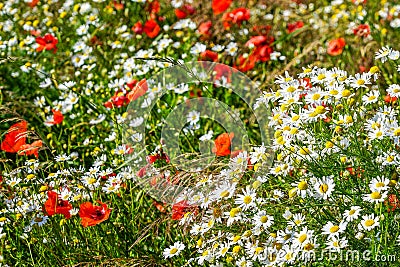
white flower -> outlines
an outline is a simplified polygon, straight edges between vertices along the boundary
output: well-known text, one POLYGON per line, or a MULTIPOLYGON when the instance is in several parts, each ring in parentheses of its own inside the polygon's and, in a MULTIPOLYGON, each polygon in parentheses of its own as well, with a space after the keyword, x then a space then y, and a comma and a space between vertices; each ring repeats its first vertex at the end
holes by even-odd
POLYGON ((389 179, 386 178, 382 176, 382 177, 379 176, 373 179, 372 179, 369 185, 371 191, 380 191, 378 192, 384 191, 388 189, 389 181, 390 183, 389 179))
POLYGON ((261 227, 261 225, 265 229, 269 228, 274 222, 274 218, 266 213, 266 211, 262 210, 263 211, 259 211, 253 218, 253 221, 256 228, 261 227))
POLYGON ((388 192, 386 191, 382 192, 378 191, 374 191, 369 194, 365 194, 363 198, 364 201, 367 201, 373 203, 378 203, 382 202, 386 199, 388 192))
MULTIPOLYGON (((398 97, 399 99, 400 95, 400 85, 396 84, 392 84, 392 86, 391 84, 387 90, 386 90, 388 94, 392 97, 398 97)), ((399 65, 399 69, 400 71, 400 67, 399 65)))
POLYGON ((333 181, 332 177, 324 177, 324 178, 317 180, 317 181, 314 186, 314 188, 316 192, 316 196, 317 198, 321 198, 325 200, 329 198, 331 195, 335 186, 334 179, 333 181))
POLYGON ((232 42, 230 42, 227 46, 225 50, 225 52, 226 52, 231 56, 235 56, 237 52, 238 48, 236 43, 232 42))
POLYGON ((196 125, 200 118, 200 112, 196 111, 190 111, 188 115, 187 116, 187 122, 191 124, 192 125, 196 125))
POLYGON ((168 248, 164 249, 163 254, 164 258, 170 258, 180 254, 180 253, 185 247, 185 245, 179 241, 178 241, 173 244, 173 245, 168 248))
POLYGON ((244 210, 246 210, 248 209, 256 206, 256 192, 248 187, 246 189, 242 189, 243 194, 238 194, 238 196, 235 200, 235 204, 240 205, 238 206, 244 210))
POLYGON ((349 209, 351 210, 346 210, 343 215, 343 217, 346 221, 350 222, 357 219, 359 216, 362 209, 358 206, 353 206, 349 209))
POLYGON ((378 101, 380 94, 381 93, 377 90, 373 90, 367 93, 368 94, 363 95, 362 100, 364 103, 368 105, 368 104, 375 103, 378 101))
POLYGON ((205 134, 199 138, 200 141, 204 141, 211 140, 213 137, 214 132, 211 130, 209 130, 207 134, 205 134))
POLYGON ((206 45, 202 44, 198 42, 190 49, 190 53, 196 55, 197 55, 205 51, 206 49, 206 45))
POLYGON ((342 233, 346 230, 347 224, 347 222, 342 221, 339 225, 335 224, 334 224, 331 222, 329 222, 323 226, 322 230, 322 234, 329 235, 330 237, 333 236, 338 237, 340 233, 342 233))
POLYGON ((387 59, 387 58, 392 51, 392 49, 390 47, 386 46, 387 47, 382 47, 379 51, 375 53, 375 60, 380 59, 382 63, 383 63, 388 60, 387 59))
POLYGON ((366 215, 362 216, 362 220, 358 226, 358 227, 360 231, 365 230, 369 231, 373 229, 378 226, 379 226, 379 219, 378 215, 376 218, 374 214, 368 214, 370 215, 366 215))

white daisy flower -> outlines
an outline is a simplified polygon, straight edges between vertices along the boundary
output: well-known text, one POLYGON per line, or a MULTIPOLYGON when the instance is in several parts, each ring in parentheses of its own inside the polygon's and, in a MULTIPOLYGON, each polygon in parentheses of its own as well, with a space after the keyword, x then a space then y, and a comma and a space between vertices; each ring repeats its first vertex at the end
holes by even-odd
POLYGON ((351 210, 346 210, 343 215, 343 217, 346 221, 350 222, 356 220, 359 216, 362 209, 358 206, 353 206, 349 209, 351 210))
POLYGON ((175 256, 180 254, 181 252, 185 247, 185 245, 179 241, 178 241, 173 244, 173 245, 168 248, 164 249, 163 254, 164 258, 171 258, 175 256))
POLYGON ((314 188, 316 192, 315 198, 321 198, 325 200, 329 198, 331 195, 335 186, 334 179, 333 181, 332 177, 325 177, 321 179, 318 179, 316 183, 314 184, 314 188))
POLYGON ((376 227, 379 226, 379 219, 378 215, 376 218, 374 214, 368 214, 370 215, 366 215, 362 216, 362 220, 359 224, 358 227, 360 231, 365 230, 370 231, 376 227))
POLYGON ((346 230, 347 224, 347 222, 343 221, 338 224, 335 224, 329 221, 328 223, 324 225, 321 231, 322 231, 322 234, 326 235, 330 236, 328 237, 334 236, 338 237, 340 233, 342 233, 346 230))
POLYGON ((374 191, 372 192, 364 195, 363 200, 366 201, 373 203, 377 203, 384 202, 385 198, 386 199, 388 192, 386 191, 382 192, 378 191, 374 191))
POLYGON ((384 191, 388 189, 388 187, 390 180, 382 176, 382 177, 379 176, 371 180, 370 184, 369 182, 369 186, 371 190, 372 191, 380 191, 378 192, 384 191))

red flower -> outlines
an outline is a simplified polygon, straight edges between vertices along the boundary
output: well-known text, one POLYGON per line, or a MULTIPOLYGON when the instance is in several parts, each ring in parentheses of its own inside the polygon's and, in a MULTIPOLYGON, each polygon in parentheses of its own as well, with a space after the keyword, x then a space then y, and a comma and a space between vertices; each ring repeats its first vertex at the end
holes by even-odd
POLYGON ((99 201, 97 202, 102 206, 95 206, 90 202, 86 202, 81 204, 80 207, 79 215, 82 220, 81 223, 83 227, 93 226, 98 224, 108 219, 111 212, 111 209, 108 208, 107 205, 99 201))
POLYGON ((294 23, 289 23, 287 26, 288 32, 291 33, 298 29, 302 28, 304 25, 305 24, 301 21, 298 21, 294 23))
POLYGON ((178 19, 183 19, 190 15, 193 15, 195 12, 195 8, 192 6, 188 4, 187 4, 182 7, 178 9, 175 9, 175 15, 176 15, 178 19))
POLYGON ((223 16, 224 25, 225 29, 227 29, 231 27, 233 23, 239 26, 240 26, 243 21, 246 21, 250 19, 250 12, 248 9, 244 8, 238 8, 232 11, 233 12, 225 13, 223 16))
POLYGON ((143 32, 143 26, 141 22, 139 21, 137 22, 136 22, 132 28, 131 28, 133 32, 135 32, 137 34, 142 34, 143 32))
POLYGON ((158 34, 160 31, 160 27, 157 23, 157 22, 152 19, 146 22, 143 29, 146 35, 150 38, 155 38, 158 34))
POLYGON ((39 0, 32 0, 32 1, 28 3, 29 7, 34 8, 39 2, 39 0))
POLYGON ((215 76, 215 80, 219 80, 223 77, 225 77, 228 83, 232 82, 231 81, 232 70, 229 66, 221 64, 217 64, 214 68, 215 76))
POLYGON ((129 101, 131 101, 135 100, 141 96, 142 96, 146 93, 148 89, 148 85, 146 79, 142 79, 139 83, 136 84, 135 88, 126 95, 127 99, 128 97, 129 101))
POLYGON ((354 29, 353 30, 354 35, 361 37, 368 37, 370 34, 370 28, 368 24, 362 24, 358 26, 354 29))
POLYGON ((38 158, 38 150, 42 145, 42 141, 40 140, 35 141, 31 144, 26 144, 27 126, 27 121, 21 121, 11 126, 7 132, 5 138, 1 144, 1 150, 11 153, 18 153, 18 155, 34 155, 38 158))
POLYGON ((393 103, 397 101, 397 97, 393 96, 392 98, 388 93, 384 98, 384 101, 387 103, 393 103))
POLYGON ((155 0, 156 1, 148 2, 148 6, 147 9, 149 12, 150 13, 156 14, 159 13, 160 9, 160 5, 159 1, 155 0))
POLYGON ((222 13, 228 9, 232 2, 232 0, 212 0, 212 7, 214 15, 217 15, 222 13))
POLYGON ((72 209, 72 205, 67 201, 60 198, 60 197, 56 192, 52 191, 48 191, 47 193, 48 197, 44 205, 45 211, 46 212, 48 216, 52 216, 56 214, 63 214, 68 220, 71 216, 70 211, 72 209))
POLYGON ((225 156, 230 155, 231 151, 231 142, 234 136, 234 133, 229 133, 231 134, 225 133, 223 133, 216 138, 214 142, 215 144, 214 148, 212 150, 216 155, 217 156, 225 156))
POLYGON ((218 61, 218 55, 217 53, 210 50, 206 50, 206 51, 200 53, 199 58, 198 60, 201 61, 210 61, 214 62, 218 61))
POLYGON ((182 201, 175 203, 172 207, 172 219, 175 220, 179 220, 183 218, 185 214, 186 213, 192 211, 190 212, 194 212, 194 214, 197 214, 197 206, 193 205, 189 205, 186 200, 182 200, 182 201))
POLYGON ((201 23, 198 28, 198 31, 203 37, 208 38, 211 36, 211 31, 212 23, 211 21, 208 21, 201 23))
POLYGON ((254 53, 252 53, 246 58, 241 55, 238 58, 238 65, 235 65, 235 68, 242 72, 246 72, 254 68, 255 66, 255 64, 258 60, 257 56, 254 55, 254 53))
POLYGON ((120 2, 118 4, 118 2, 114 0, 113 3, 115 9, 118 10, 123 10, 124 8, 124 4, 120 2))
POLYGON ((20 147, 20 152, 19 150, 18 155, 35 155, 38 159, 38 151, 42 146, 42 140, 38 140, 36 141, 35 141, 31 144, 25 144, 20 147))
POLYGON ((339 38, 337 39, 331 40, 328 44, 327 53, 332 56, 336 56, 341 54, 346 43, 344 38, 339 38))
POLYGON ((26 144, 27 124, 27 122, 23 120, 23 121, 16 123, 10 127, 5 135, 5 138, 1 144, 1 150, 12 153, 16 153, 22 148, 20 147, 26 144))
POLYGON ((63 114, 60 111, 53 109, 52 110, 53 115, 49 117, 47 121, 45 123, 46 126, 56 125, 57 124, 61 124, 64 118, 63 114))
POLYGON ((270 59, 270 55, 273 51, 272 47, 270 45, 274 42, 274 38, 270 36, 264 36, 260 35, 258 36, 254 36, 244 45, 249 46, 251 45, 256 47, 252 52, 249 57, 249 62, 248 67, 241 69, 246 69, 248 70, 253 68, 255 63, 258 61, 266 62, 270 59))
POLYGON ((388 212, 391 212, 399 208, 400 208, 400 201, 395 194, 390 194, 385 202, 385 203, 388 207, 388 212))
POLYGON ((257 60, 259 60, 263 62, 270 60, 270 55, 273 51, 272 47, 271 47, 268 45, 265 45, 258 47, 254 50, 253 54, 257 57, 257 60))
MULTIPOLYGON (((105 103, 104 104, 105 107, 110 109, 115 107, 119 108, 126 105, 130 102, 128 98, 126 97, 122 91, 119 91, 115 92, 114 96, 112 96, 110 100, 105 103)), ((129 88, 129 85, 128 86, 129 88)))
POLYGON ((39 46, 36 50, 39 52, 40 52, 45 49, 46 50, 53 50, 53 53, 56 53, 57 49, 56 44, 57 46, 58 40, 54 36, 50 34, 47 34, 43 37, 36 37, 36 41, 39 46))

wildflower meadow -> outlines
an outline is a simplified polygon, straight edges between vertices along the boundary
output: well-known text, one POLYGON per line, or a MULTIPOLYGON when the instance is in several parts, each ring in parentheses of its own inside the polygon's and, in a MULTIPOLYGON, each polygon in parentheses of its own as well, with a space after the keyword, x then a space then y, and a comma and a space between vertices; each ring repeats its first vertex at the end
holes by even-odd
POLYGON ((209 0, 5 0, 0 5, 0 266, 239 266, 400 266, 400 107, 400 2, 393 0, 209 0))

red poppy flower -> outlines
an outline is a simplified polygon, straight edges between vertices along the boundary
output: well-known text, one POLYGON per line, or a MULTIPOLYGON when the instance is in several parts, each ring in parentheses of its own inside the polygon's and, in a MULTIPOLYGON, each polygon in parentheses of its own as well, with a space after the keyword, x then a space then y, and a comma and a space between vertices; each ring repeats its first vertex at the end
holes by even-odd
POLYGON ((296 21, 298 22, 290 23, 288 24, 287 27, 288 32, 291 33, 298 29, 302 28, 304 25, 305 24, 301 21, 296 21))
POLYGON ((47 34, 43 37, 36 37, 36 41, 39 46, 36 50, 39 52, 40 52, 43 50, 53 50, 53 53, 56 53, 57 49, 56 44, 57 46, 58 40, 54 36, 50 34, 47 34))
POLYGON ((203 37, 208 38, 212 35, 211 34, 212 22, 211 21, 208 21, 201 23, 198 28, 198 31, 203 37))
POLYGON ((259 60, 263 62, 270 60, 270 55, 273 51, 272 47, 271 47, 268 45, 264 45, 259 47, 258 47, 254 50, 254 54, 257 58, 259 60))
POLYGON ((251 45, 255 46, 259 46, 263 44, 263 43, 267 41, 267 36, 264 36, 260 35, 258 36, 254 36, 249 39, 245 44, 245 46, 249 46, 251 45))
POLYGON ((128 97, 129 101, 131 101, 135 100, 141 96, 142 96, 146 93, 148 89, 148 85, 146 79, 142 79, 141 81, 136 84, 135 88, 126 95, 127 99, 128 97))
POLYGON ((1 144, 1 150, 11 153, 18 153, 18 155, 34 155, 38 158, 38 150, 42 145, 42 141, 40 140, 35 141, 31 144, 26 144, 27 126, 27 121, 21 121, 11 126, 7 132, 5 138, 1 144))
POLYGON ((215 76, 215 80, 220 80, 224 76, 229 84, 231 82, 232 70, 229 66, 221 64, 217 64, 214 68, 215 76))
POLYGON ((206 50, 206 51, 200 53, 198 60, 201 61, 210 61, 214 62, 218 61, 218 55, 217 53, 210 50, 206 50))
POLYGON ((258 35, 260 36, 255 36, 251 38, 250 39, 245 45, 248 46, 252 45, 256 47, 252 52, 249 57, 252 61, 252 57, 255 57, 257 62, 258 61, 266 62, 270 59, 270 55, 273 51, 273 50, 271 46, 275 39, 271 36, 266 36, 258 35))
POLYGON ((190 15, 193 15, 195 12, 195 8, 192 6, 188 4, 187 4, 182 7, 178 9, 175 9, 175 15, 176 15, 178 19, 183 19, 190 15))
POLYGON ((384 101, 387 103, 393 103, 397 101, 397 97, 393 96, 392 98, 388 93, 384 98, 384 101))
POLYGON ((60 111, 53 109, 52 110, 53 115, 49 117, 51 118, 45 122, 45 125, 49 126, 59 124, 61 124, 64 118, 63 114, 60 111))
POLYGON ((95 206, 90 202, 86 202, 81 204, 80 207, 79 215, 81 219, 81 223, 83 227, 93 226, 98 224, 108 219, 111 212, 111 209, 108 208, 107 205, 99 201, 97 202, 102 206, 95 206))
POLYGON ((216 138, 214 142, 215 145, 213 149, 212 150, 216 155, 217 156, 225 156, 230 155, 231 151, 231 142, 234 136, 234 133, 223 133, 216 138))
POLYGON ((160 31, 160 27, 157 23, 157 22, 152 19, 150 19, 145 23, 143 31, 144 31, 146 35, 150 38, 155 38, 158 34, 160 31))
POLYGON ((232 2, 232 0, 213 0, 212 3, 212 7, 214 15, 217 15, 222 13, 228 9, 232 2))
POLYGON ((104 104, 105 107, 110 109, 115 107, 119 108, 123 106, 126 106, 130 102, 128 98, 129 97, 126 97, 122 91, 119 91, 115 92, 114 96, 112 96, 110 100, 105 103, 104 104))
POLYGON ((238 64, 234 66, 237 69, 242 72, 246 72, 254 68, 256 63, 258 60, 257 56, 253 53, 252 53, 247 57, 246 58, 241 55, 238 58, 238 64))
POLYGON ((52 216, 56 214, 61 214, 65 216, 68 220, 71 216, 70 211, 72 209, 72 205, 67 201, 60 198, 60 197, 56 192, 52 191, 48 191, 47 193, 48 197, 44 205, 45 211, 48 216, 52 216))
POLYGON ((155 0, 156 1, 148 2, 147 12, 155 14, 159 13, 160 9, 160 5, 159 1, 155 0))
POLYGON ((146 159, 147 163, 151 164, 155 162, 156 160, 160 158, 161 157, 157 154, 153 155, 150 155, 146 156, 146 159))
POLYGON ((246 21, 250 19, 250 12, 248 9, 244 8, 237 8, 231 12, 225 13, 223 16, 224 25, 225 29, 227 29, 231 27, 233 23, 239 26, 240 26, 243 21, 246 21))
POLYGON ((117 10, 123 10, 124 8, 124 4, 120 2, 118 2, 114 0, 113 3, 114 8, 117 10))
POLYGON ((39 2, 39 0, 32 0, 32 1, 28 3, 28 6, 32 8, 34 8, 39 2))
POLYGON ((327 53, 332 56, 336 56, 341 54, 346 43, 344 38, 339 38, 337 39, 331 40, 328 44, 327 53))
POLYGON ((40 147, 41 149, 43 142, 42 144, 42 140, 39 140, 35 141, 31 144, 25 144, 21 146, 19 151, 18 154, 19 155, 35 155, 38 159, 38 151, 40 147))
POLYGON ((136 22, 132 28, 131 28, 133 32, 135 32, 137 34, 142 34, 143 32, 143 26, 141 22, 139 21, 137 22, 136 22))
POLYGON ((358 26, 354 29, 353 30, 354 35, 361 37, 368 37, 370 34, 370 28, 368 24, 362 24, 358 26))
POLYGON ((103 45, 103 42, 96 36, 94 36, 89 39, 91 40, 89 40, 91 45, 95 46, 99 46, 103 45))
POLYGON ((197 206, 193 205, 189 205, 186 200, 182 200, 182 201, 175 203, 172 207, 172 219, 175 220, 179 220, 183 218, 185 214, 186 213, 192 211, 190 212, 194 212, 196 215, 198 210, 197 206))
POLYGON ((27 126, 27 122, 23 120, 23 121, 13 124, 8 130, 5 136, 5 138, 1 144, 1 150, 12 153, 16 153, 20 150, 22 146, 26 144, 27 126))
POLYGON ((127 86, 131 89, 133 89, 136 85, 138 82, 138 81, 134 79, 127 83, 127 86))

